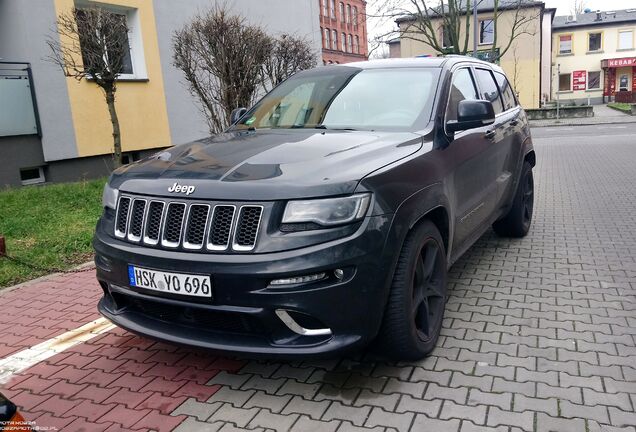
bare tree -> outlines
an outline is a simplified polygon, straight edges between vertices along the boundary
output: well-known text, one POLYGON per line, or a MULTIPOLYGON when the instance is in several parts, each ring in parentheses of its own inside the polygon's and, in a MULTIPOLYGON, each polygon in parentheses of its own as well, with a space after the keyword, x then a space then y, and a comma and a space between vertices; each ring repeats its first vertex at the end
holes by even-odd
MULTIPOLYGON (((381 5, 376 8, 376 13, 385 19, 398 20, 402 24, 399 29, 388 32, 383 36, 388 39, 398 36, 402 39, 410 39, 424 43, 440 54, 454 54, 465 55, 470 54, 472 49, 469 45, 469 41, 474 29, 471 28, 474 2, 478 2, 478 7, 483 7, 485 0, 439 0, 433 6, 429 0, 391 0, 387 1, 375 0, 381 5)), ((536 4, 534 0, 492 0, 492 28, 478 30, 491 32, 493 41, 489 59, 494 62, 504 56, 518 37, 524 34, 535 34, 537 28, 533 24, 539 14, 531 12, 528 6, 536 4), (500 32, 499 21, 504 14, 508 14, 510 31, 506 30, 505 37, 500 32)))
POLYGON ((277 40, 266 34, 260 27, 248 24, 244 18, 233 14, 223 7, 218 7, 208 12, 196 16, 173 36, 174 65, 182 70, 191 92, 200 102, 212 133, 221 132, 229 126, 231 110, 238 107, 249 107, 254 103, 260 88, 277 84, 298 70, 313 66, 311 49, 308 42, 286 35, 277 40))
POLYGON ((588 2, 587 0, 573 0, 573 2, 571 10, 571 14, 575 16, 583 14, 587 6, 588 2))
POLYGON ((112 125, 114 167, 122 166, 122 152, 120 127, 115 105, 115 96, 118 78, 130 64, 130 50, 128 38, 128 28, 124 16, 99 7, 73 8, 70 12, 59 14, 55 34, 48 37, 46 42, 50 49, 48 60, 60 67, 65 76, 74 78, 78 80, 87 79, 103 90, 112 125))
POLYGON ((304 39, 295 37, 288 34, 284 34, 273 41, 273 46, 269 58, 267 58, 263 66, 263 86, 266 91, 279 84, 300 70, 308 69, 317 66, 316 54, 309 43, 304 39))

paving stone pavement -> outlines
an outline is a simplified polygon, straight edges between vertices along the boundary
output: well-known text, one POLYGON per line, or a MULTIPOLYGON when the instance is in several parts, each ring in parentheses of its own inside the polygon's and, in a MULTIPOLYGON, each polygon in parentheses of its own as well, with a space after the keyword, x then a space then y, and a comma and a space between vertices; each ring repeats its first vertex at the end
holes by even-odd
MULTIPOLYGON (((116 329, 76 346, 17 375, 3 389, 37 424, 71 431, 120 430, 231 431, 451 431, 567 432, 636 431, 636 143, 608 140, 602 145, 574 139, 535 139, 537 155, 535 216, 530 236, 519 240, 501 239, 489 232, 451 269, 450 289, 442 335, 432 356, 417 362, 388 362, 369 353, 331 360, 278 362, 223 358, 144 339, 116 329)), ((75 279, 59 275, 0 295, 0 357, 95 318, 94 303, 100 292, 90 273, 75 279), (56 315, 41 326, 38 320, 50 313, 56 315), (82 294, 64 298, 70 291, 82 294)))

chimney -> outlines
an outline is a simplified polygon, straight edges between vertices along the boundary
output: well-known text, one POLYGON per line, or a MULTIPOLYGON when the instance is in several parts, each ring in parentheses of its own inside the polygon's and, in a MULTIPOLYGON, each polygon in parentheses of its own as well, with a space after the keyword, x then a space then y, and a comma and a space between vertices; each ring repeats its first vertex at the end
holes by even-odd
POLYGON ((597 10, 596 13, 596 21, 601 21, 602 19, 602 14, 600 10, 597 10))

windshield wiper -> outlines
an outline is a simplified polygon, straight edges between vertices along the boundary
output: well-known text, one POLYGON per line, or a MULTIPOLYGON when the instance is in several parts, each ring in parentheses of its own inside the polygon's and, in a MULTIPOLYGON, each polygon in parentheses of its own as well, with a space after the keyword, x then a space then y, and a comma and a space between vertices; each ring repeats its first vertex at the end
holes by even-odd
POLYGON ((324 124, 320 124, 315 126, 315 129, 331 130, 344 131, 355 131, 358 129, 348 127, 336 128, 329 128, 325 125, 324 124))

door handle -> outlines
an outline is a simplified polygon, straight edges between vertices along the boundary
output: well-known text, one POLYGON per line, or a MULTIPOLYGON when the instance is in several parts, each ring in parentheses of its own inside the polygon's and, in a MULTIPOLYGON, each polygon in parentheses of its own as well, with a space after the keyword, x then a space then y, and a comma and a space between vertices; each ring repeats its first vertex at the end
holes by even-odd
POLYGON ((497 132, 493 130, 489 130, 484 133, 484 137, 488 139, 491 139, 495 137, 496 133, 497 132))
POLYGON ((519 123, 520 122, 516 119, 514 119, 510 121, 510 125, 513 126, 517 126, 519 123))

